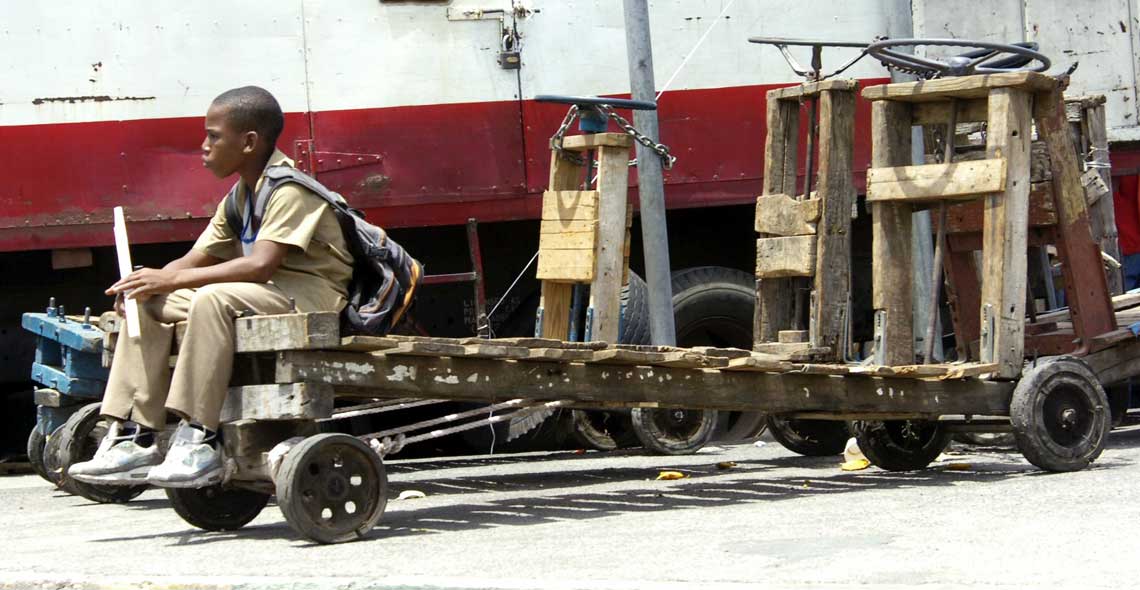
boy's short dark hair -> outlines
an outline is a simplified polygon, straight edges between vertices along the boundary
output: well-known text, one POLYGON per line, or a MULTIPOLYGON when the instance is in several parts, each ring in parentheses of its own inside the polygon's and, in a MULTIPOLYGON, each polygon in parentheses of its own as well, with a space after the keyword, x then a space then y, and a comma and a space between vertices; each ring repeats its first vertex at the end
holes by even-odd
POLYGON ((265 89, 255 86, 245 86, 225 91, 213 100, 213 104, 227 109, 227 120, 242 132, 255 131, 265 139, 271 147, 275 146, 284 126, 284 117, 281 107, 273 95, 265 89))

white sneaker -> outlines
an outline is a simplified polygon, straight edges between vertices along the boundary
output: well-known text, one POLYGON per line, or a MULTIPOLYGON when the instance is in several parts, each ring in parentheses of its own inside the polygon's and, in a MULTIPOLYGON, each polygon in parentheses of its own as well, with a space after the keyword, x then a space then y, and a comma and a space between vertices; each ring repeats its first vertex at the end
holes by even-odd
POLYGON ((222 482, 224 471, 220 453, 206 440, 204 432, 191 426, 185 421, 180 424, 174 435, 165 459, 161 464, 151 468, 146 477, 147 482, 156 486, 170 488, 202 488, 222 482))
POLYGON ((157 445, 142 447, 135 442, 137 436, 121 437, 121 423, 113 422, 101 442, 93 458, 87 461, 73 464, 67 469, 67 475, 75 480, 87 483, 109 485, 137 485, 145 483, 149 470, 163 460, 157 445))

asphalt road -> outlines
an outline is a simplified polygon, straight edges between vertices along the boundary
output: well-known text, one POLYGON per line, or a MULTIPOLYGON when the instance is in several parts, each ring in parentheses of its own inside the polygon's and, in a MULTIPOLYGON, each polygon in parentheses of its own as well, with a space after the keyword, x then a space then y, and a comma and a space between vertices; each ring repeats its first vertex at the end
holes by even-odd
POLYGON ((382 523, 366 541, 333 546, 316 546, 293 533, 273 503, 248 527, 232 533, 206 533, 189 528, 170 508, 162 491, 150 491, 126 505, 99 505, 58 492, 33 475, 0 479, 0 588, 286 588, 299 590, 337 588, 779 588, 1026 587, 1120 588, 1140 585, 1140 426, 1112 433, 1109 447, 1092 468, 1073 474, 1045 474, 1009 450, 953 448, 928 470, 910 473, 838 470, 839 458, 814 459, 795 456, 775 443, 714 448, 681 459, 633 454, 563 453, 390 462, 390 502, 382 523), (662 469, 677 469, 689 477, 672 481, 655 480, 662 469), (400 490, 424 491, 423 499, 393 500, 400 490), (735 461, 735 468, 717 468, 723 461, 735 461))

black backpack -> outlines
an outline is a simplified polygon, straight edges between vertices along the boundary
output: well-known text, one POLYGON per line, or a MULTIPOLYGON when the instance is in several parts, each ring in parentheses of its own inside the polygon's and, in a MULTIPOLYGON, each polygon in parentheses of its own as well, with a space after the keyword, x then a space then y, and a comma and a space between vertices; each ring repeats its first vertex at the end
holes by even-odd
MULTIPOLYGON (((384 230, 365 221, 362 213, 349 207, 341 195, 330 190, 308 175, 290 166, 279 165, 266 168, 265 178, 255 198, 252 225, 258 229, 270 196, 281 185, 292 182, 305 187, 327 202, 334 212, 343 232, 349 251, 354 259, 353 276, 348 288, 348 304, 341 313, 341 327, 350 333, 382 336, 388 333, 412 303, 416 287, 423 276, 422 265, 408 254, 399 244, 388 238, 384 230)), ((242 236, 243 222, 236 201, 237 183, 226 197, 225 212, 227 223, 236 236, 242 236)))

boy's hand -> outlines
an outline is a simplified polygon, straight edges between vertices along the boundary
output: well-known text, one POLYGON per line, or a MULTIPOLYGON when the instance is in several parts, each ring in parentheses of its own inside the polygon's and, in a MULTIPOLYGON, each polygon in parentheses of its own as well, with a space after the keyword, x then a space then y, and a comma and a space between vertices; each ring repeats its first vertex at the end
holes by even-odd
POLYGON ((172 270, 144 268, 133 272, 113 285, 104 292, 109 295, 125 295, 133 299, 141 301, 147 299, 152 295, 172 292, 178 288, 176 280, 178 271, 172 270))

